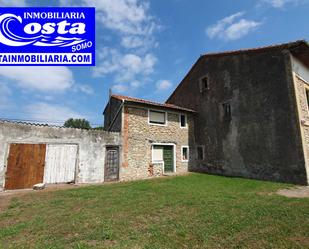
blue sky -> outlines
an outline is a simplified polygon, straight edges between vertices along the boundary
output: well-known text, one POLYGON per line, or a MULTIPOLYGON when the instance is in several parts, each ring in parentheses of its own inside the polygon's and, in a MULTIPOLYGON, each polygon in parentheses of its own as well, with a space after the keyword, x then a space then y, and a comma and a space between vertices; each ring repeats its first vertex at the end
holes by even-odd
POLYGON ((166 100, 200 55, 209 52, 255 47, 280 43, 302 39, 309 39, 309 0, 219 0, 215 1, 195 0, 151 0, 147 1, 131 0, 56 0, 52 1, 26 0, 0 0, 0 6, 96 6, 96 59, 97 63, 96 67, 0 67, 0 118, 49 121, 60 124, 69 117, 86 118, 93 124, 97 125, 102 124, 103 119, 102 112, 108 100, 108 89, 112 89, 114 93, 149 99, 162 102, 166 100))

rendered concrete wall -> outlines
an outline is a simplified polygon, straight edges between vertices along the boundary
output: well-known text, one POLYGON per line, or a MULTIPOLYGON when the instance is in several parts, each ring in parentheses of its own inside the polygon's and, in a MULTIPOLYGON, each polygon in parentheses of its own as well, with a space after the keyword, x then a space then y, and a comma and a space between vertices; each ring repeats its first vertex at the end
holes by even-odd
POLYGON ((107 145, 119 145, 120 143, 118 133, 92 130, 87 130, 41 126, 15 123, 0 121, 0 190, 4 185, 7 159, 10 143, 29 143, 60 144, 78 144, 77 174, 76 183, 87 183, 104 182, 105 147, 107 145))

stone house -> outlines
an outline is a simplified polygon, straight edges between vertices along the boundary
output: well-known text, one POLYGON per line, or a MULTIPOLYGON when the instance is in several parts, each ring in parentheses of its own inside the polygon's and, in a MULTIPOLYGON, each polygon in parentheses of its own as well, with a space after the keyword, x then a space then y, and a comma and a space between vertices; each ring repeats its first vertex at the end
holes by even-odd
POLYGON ((114 179, 126 180, 144 178, 171 173, 178 173, 187 172, 190 160, 193 156, 190 149, 190 144, 193 144, 193 128, 193 117, 195 112, 188 108, 181 107, 171 104, 162 104, 139 99, 116 95, 112 95, 104 111, 104 126, 106 131, 121 132, 120 164, 119 173, 116 165, 107 165, 105 172, 105 180, 116 180, 114 179))
POLYGON ((194 117, 194 136, 195 146, 191 146, 191 150, 196 149, 198 156, 192 164, 190 170, 230 176, 236 176, 302 184, 309 184, 309 114, 308 110, 309 96, 309 47, 307 41, 298 41, 289 43, 259 48, 202 55, 197 61, 166 102, 167 103, 195 110, 197 113, 194 117))

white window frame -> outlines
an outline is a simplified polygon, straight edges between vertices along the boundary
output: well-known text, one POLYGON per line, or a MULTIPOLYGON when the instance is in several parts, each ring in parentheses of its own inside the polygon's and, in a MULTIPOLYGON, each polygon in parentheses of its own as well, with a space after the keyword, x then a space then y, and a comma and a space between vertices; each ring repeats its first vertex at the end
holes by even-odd
POLYGON ((160 162, 161 161, 153 161, 153 146, 173 146, 173 157, 174 161, 173 166, 173 173, 176 173, 176 167, 177 169, 176 165, 177 161, 176 160, 176 145, 172 143, 152 143, 151 146, 151 153, 152 157, 151 159, 152 163, 162 163, 162 172, 165 173, 164 170, 164 161, 160 162))
POLYGON ((179 118, 180 128, 183 128, 184 129, 188 127, 188 118, 187 114, 179 114, 179 118), (181 116, 185 116, 185 126, 181 126, 181 116))
POLYGON ((204 160, 205 158, 205 146, 203 145, 197 145, 196 148, 196 159, 199 160, 204 160), (198 158, 198 149, 199 147, 202 148, 202 152, 203 158, 201 159, 198 158))
POLYGON ((190 153, 189 150, 189 146, 181 146, 181 161, 184 162, 188 162, 189 160, 190 153), (183 158, 183 149, 186 148, 187 148, 187 158, 189 159, 185 160, 183 158))
POLYGON ((149 125, 162 126, 167 126, 167 121, 168 123, 167 117, 167 113, 168 112, 154 109, 148 109, 148 123, 149 125), (150 113, 151 111, 156 112, 160 112, 165 114, 165 124, 151 123, 150 120, 150 113))

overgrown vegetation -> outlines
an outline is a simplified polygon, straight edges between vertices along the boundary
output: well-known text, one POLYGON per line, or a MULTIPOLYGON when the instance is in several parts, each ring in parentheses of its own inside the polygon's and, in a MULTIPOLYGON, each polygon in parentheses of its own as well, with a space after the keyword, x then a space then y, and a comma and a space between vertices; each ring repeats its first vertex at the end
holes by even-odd
POLYGON ((2 248, 143 248, 147 249, 198 248, 309 248, 309 199, 287 198, 274 194, 277 189, 290 186, 289 185, 251 180, 213 176, 202 174, 190 174, 192 175, 160 179, 95 186, 52 192, 35 193, 13 199, 8 208, 0 214, 0 239, 2 248))
POLYGON ((87 129, 91 129, 91 127, 89 121, 85 119, 75 119, 71 118, 66 121, 65 122, 63 126, 67 128, 72 128, 87 129))

